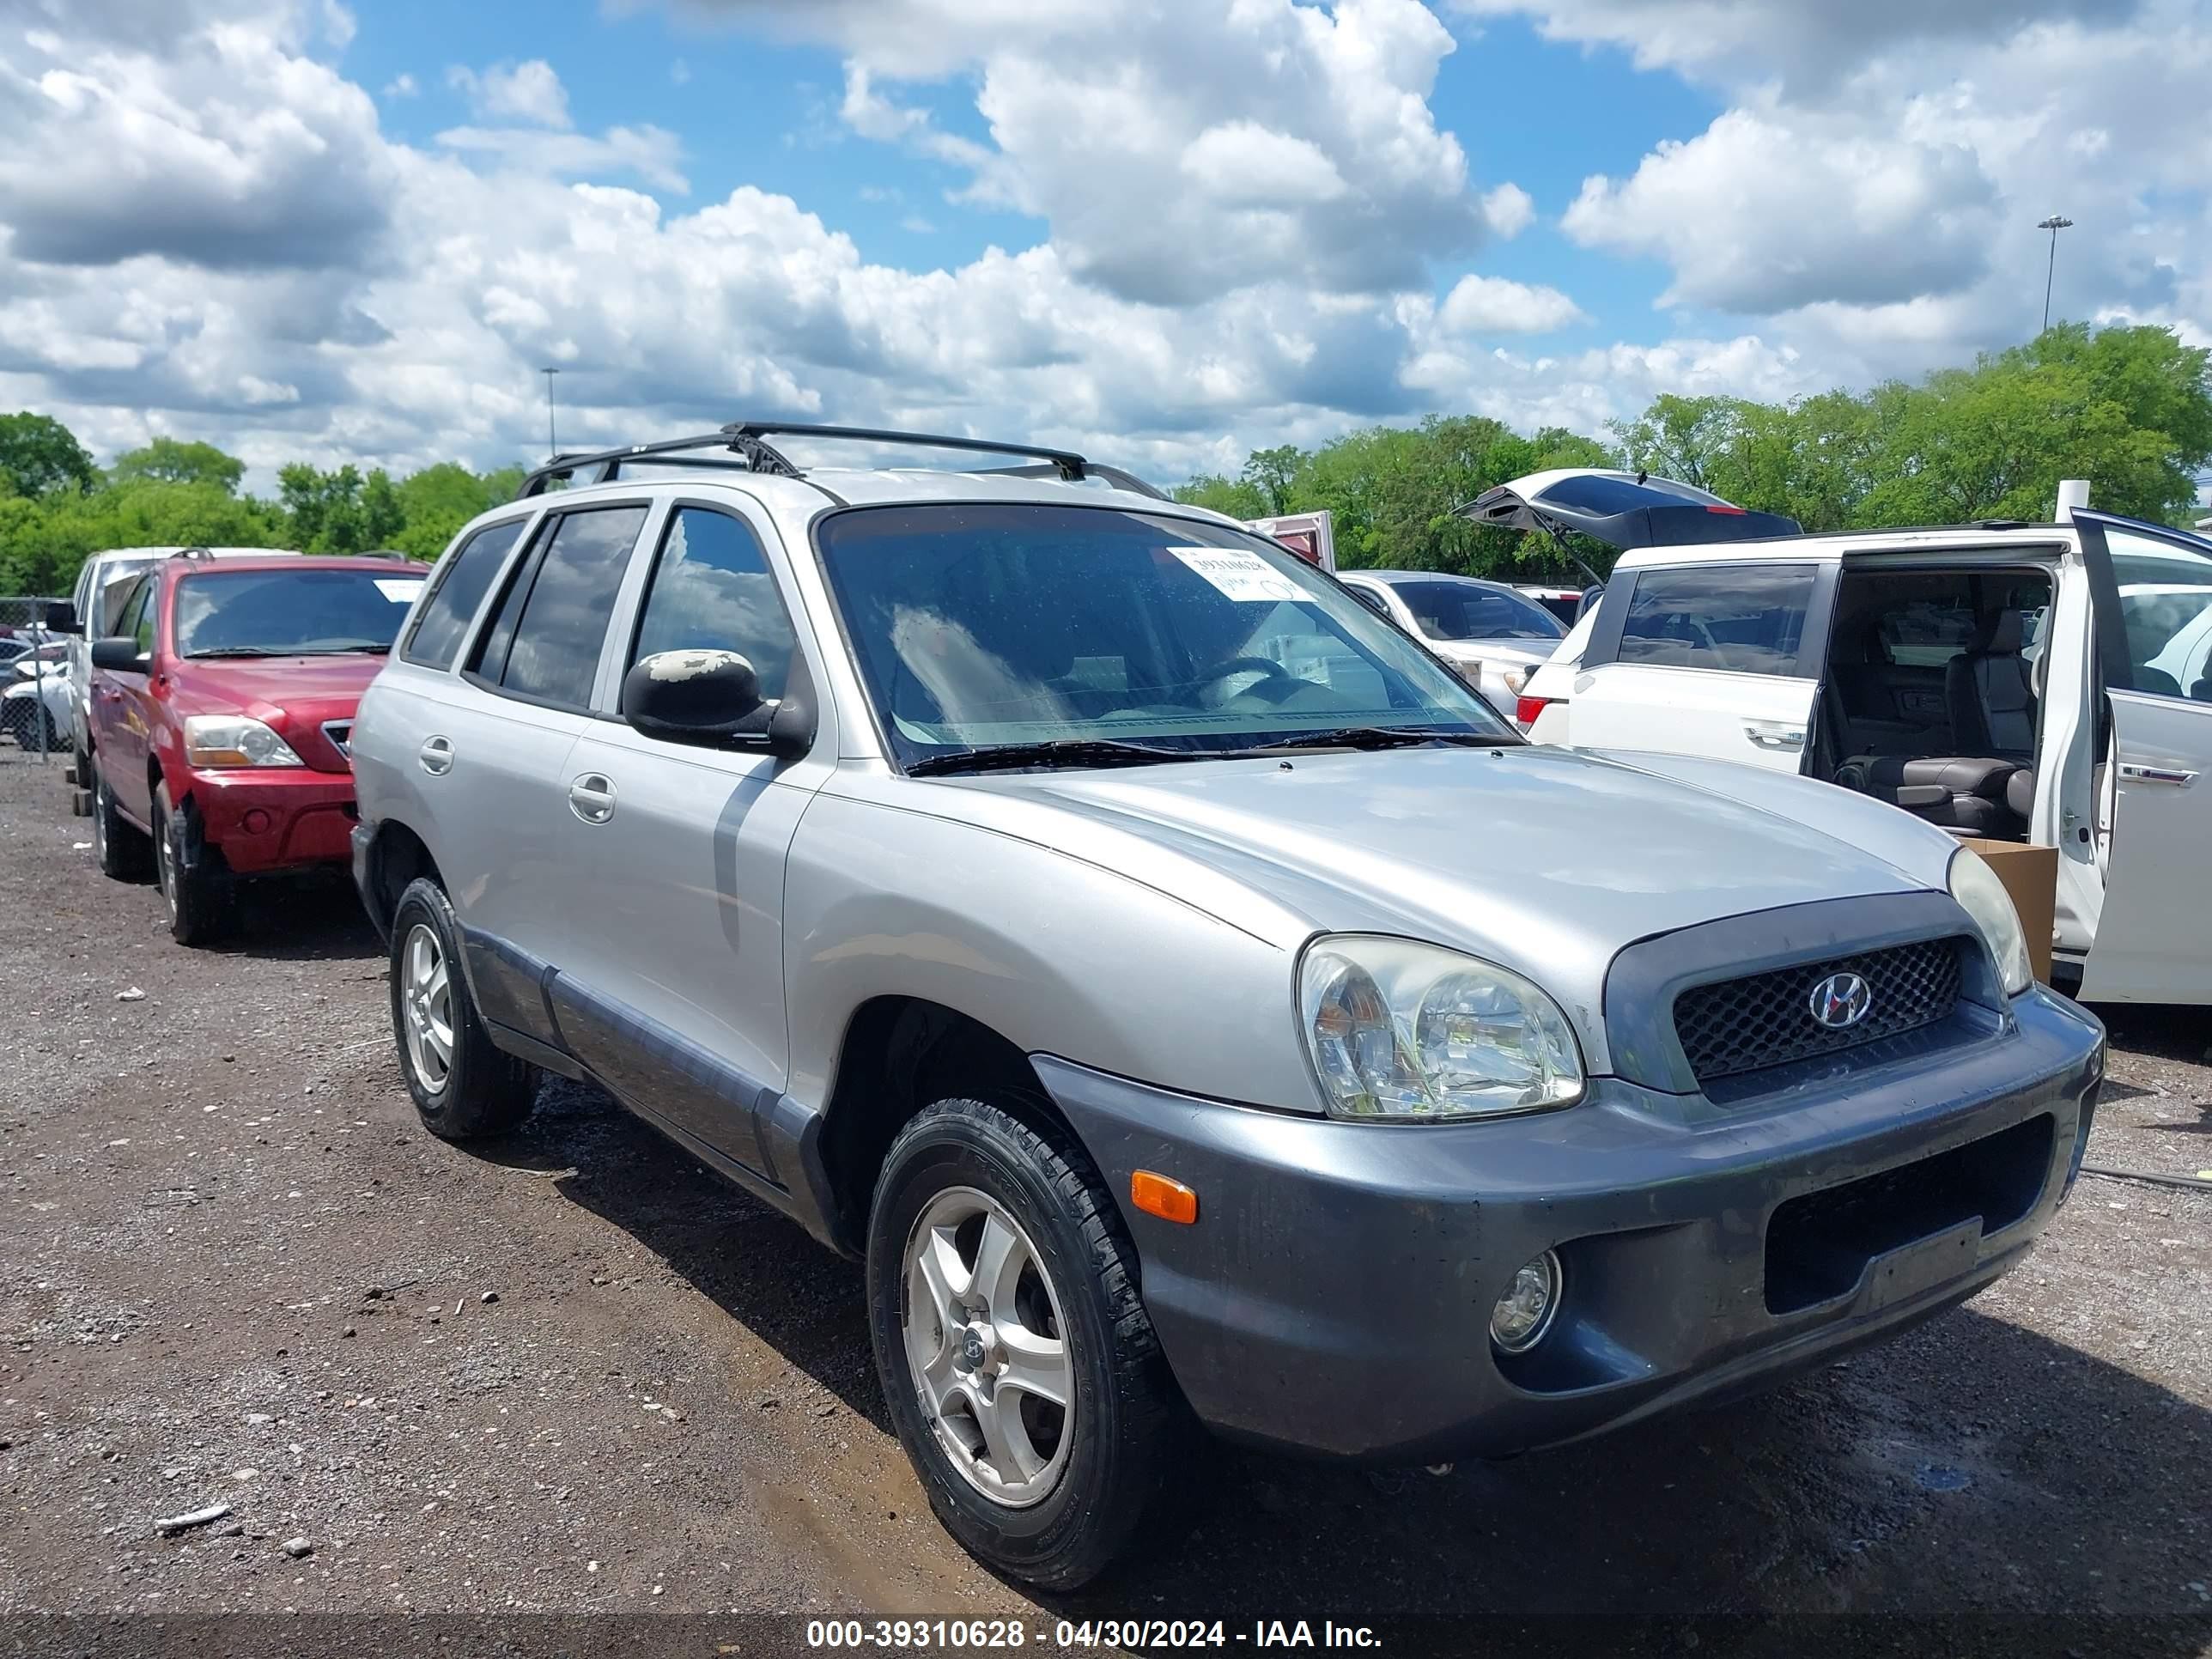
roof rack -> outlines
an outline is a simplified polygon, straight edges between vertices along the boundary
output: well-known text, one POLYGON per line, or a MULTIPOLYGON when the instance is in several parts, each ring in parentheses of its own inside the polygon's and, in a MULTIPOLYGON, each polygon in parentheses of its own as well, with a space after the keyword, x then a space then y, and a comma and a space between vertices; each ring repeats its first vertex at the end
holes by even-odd
POLYGON ((714 433, 597 452, 560 454, 525 477, 516 499, 540 495, 550 483, 593 468, 592 483, 615 481, 625 464, 647 461, 657 465, 703 468, 729 467, 740 464, 750 472, 800 478, 803 471, 765 440, 769 436, 791 435, 1030 458, 1042 466, 999 470, 1032 476, 1054 475, 1066 482, 1082 482, 1092 470, 1116 483, 1131 477, 1115 469, 1096 467, 1078 453, 1042 447, 905 431, 793 422, 730 422, 714 433), (736 462, 711 453, 716 451, 738 458, 736 462))

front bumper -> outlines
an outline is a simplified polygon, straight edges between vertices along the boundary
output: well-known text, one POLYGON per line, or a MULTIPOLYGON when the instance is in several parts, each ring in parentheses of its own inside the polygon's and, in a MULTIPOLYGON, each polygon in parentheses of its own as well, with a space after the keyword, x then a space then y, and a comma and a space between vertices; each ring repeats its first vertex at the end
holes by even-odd
POLYGON ((187 775, 186 787, 198 811, 204 843, 218 849, 229 870, 241 875, 349 861, 349 834, 356 817, 354 781, 350 774, 273 768, 195 770, 187 775))
POLYGON ((1303 1118, 1181 1097, 1037 1055, 1038 1073, 1121 1201, 1134 1169, 1156 1170, 1197 1189, 1198 1222, 1177 1226, 1122 1206, 1140 1257, 1144 1300, 1176 1380, 1201 1419, 1237 1439, 1381 1463, 1503 1455, 1564 1442, 1765 1381, 1887 1335, 1973 1295, 2017 1262, 2057 1210, 2071 1182, 2104 1066, 2102 1028, 2070 1003, 2037 989, 2014 1001, 2015 1028, 1935 1055, 1894 1061, 1692 1124, 1620 1079, 1594 1079, 1592 1098, 1562 1112, 1465 1125, 1380 1126, 1303 1118), (1565 1286, 1551 1331, 1526 1355, 1498 1355, 1486 1334, 1491 1310, 1518 1267, 1547 1248, 1559 1252, 1565 1286))

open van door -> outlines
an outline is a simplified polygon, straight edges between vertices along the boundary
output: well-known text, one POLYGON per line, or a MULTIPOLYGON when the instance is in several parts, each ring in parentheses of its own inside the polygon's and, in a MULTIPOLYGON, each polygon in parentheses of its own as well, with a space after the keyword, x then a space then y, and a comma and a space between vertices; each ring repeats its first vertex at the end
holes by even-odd
POLYGON ((1535 473, 1494 487, 1454 511, 1478 524, 1551 533, 1556 539, 1565 532, 1578 533, 1618 550, 1769 538, 1802 533, 1798 522, 1784 516, 1745 510, 1697 487, 1652 475, 1595 469, 1560 469, 1535 473))
POLYGON ((2212 1004, 2212 542, 2168 528, 2077 508, 2073 514, 2091 581, 2098 659, 2110 716, 2109 841, 2101 913, 2086 965, 2081 994, 2089 1001, 2212 1004))

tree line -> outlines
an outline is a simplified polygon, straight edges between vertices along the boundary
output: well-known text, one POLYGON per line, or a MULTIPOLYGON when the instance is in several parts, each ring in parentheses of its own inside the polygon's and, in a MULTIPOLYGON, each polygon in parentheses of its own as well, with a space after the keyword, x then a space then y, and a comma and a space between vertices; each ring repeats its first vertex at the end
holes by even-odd
MULTIPOLYGON (((1556 428, 1525 436, 1485 417, 1432 417, 1411 428, 1370 428, 1310 451, 1285 447, 1255 451, 1237 476, 1200 476, 1176 495, 1243 518, 1331 510, 1340 562, 1346 565, 1436 569, 1522 580, 1576 580, 1572 566, 1547 538, 1472 526, 1452 511, 1496 483, 1549 467, 1594 465, 1647 470, 1709 489, 1741 506, 1791 516, 1810 532, 1964 523, 1987 518, 2048 520, 2061 479, 2087 478, 2095 506, 2132 516, 2183 526, 2199 514, 2197 479, 2212 462, 2212 352, 2187 346, 2163 326, 2056 326, 2033 342, 1911 384, 1892 380, 1860 392, 1838 390, 1780 404, 1723 397, 1659 396, 1638 419, 1612 424, 1608 443, 1556 428)), ((1610 554, 1573 539, 1572 552, 1601 571, 1610 554)))
MULTIPOLYGON (((2212 461, 2212 351, 2187 346, 2165 327, 2064 325, 1968 368, 1777 404, 1723 397, 1659 396, 1636 420, 1613 423, 1606 441, 1555 427, 1524 435, 1488 417, 1432 416, 1414 427, 1358 429, 1312 450, 1282 446, 1254 451, 1237 476, 1199 476, 1175 495, 1244 519, 1328 508, 1342 563, 1576 581, 1575 565, 1548 538, 1473 526, 1452 511, 1497 483, 1556 466, 1622 466, 1682 479, 1747 507, 1789 515, 1813 532, 2049 516, 2061 478, 2087 478, 2096 505, 2138 517, 2181 524, 2194 515, 2197 477, 2212 461)), ((283 466, 274 500, 241 493, 246 465, 209 443, 161 437, 101 468, 60 422, 27 412, 0 416, 0 592, 64 593, 88 552, 115 546, 189 544, 283 547, 321 553, 389 548, 433 559, 468 519, 515 494, 522 468, 478 474, 449 461, 395 479, 381 470, 283 466)), ((1578 544, 1568 550, 1601 571, 1610 567, 1606 550, 1578 544)))
POLYGON ((426 560, 434 559, 470 518, 514 495, 525 474, 518 466, 478 474, 457 463, 440 463, 396 480, 381 468, 365 472, 349 464, 328 471, 298 463, 281 468, 273 500, 242 493, 246 463, 209 443, 161 437, 100 468, 66 426, 47 416, 26 412, 0 416, 0 593, 67 594, 84 556, 95 550, 136 546, 193 545, 280 548, 325 554, 392 549, 426 560))

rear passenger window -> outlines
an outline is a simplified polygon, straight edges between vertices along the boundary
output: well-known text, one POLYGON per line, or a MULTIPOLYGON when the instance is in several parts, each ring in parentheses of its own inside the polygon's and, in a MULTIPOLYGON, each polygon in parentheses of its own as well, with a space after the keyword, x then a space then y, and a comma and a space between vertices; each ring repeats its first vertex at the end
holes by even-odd
POLYGON ((562 707, 587 707, 617 587, 646 517, 644 505, 580 510, 550 520, 539 533, 535 550, 513 580, 477 658, 476 673, 509 693, 562 707))
POLYGON ((400 655, 408 662, 441 669, 449 666, 469 623, 527 520, 520 519, 485 527, 457 548, 434 578, 434 586, 400 655))
POLYGON ((1655 570, 1639 572, 1617 654, 1620 662, 1783 676, 1794 675, 1815 578, 1811 566, 1736 566, 1655 570))
POLYGON ((781 697, 796 641, 788 617, 757 538, 744 523, 724 513, 685 507, 672 514, 653 570, 630 661, 662 652, 690 648, 725 649, 744 655, 756 670, 763 698, 781 697))

